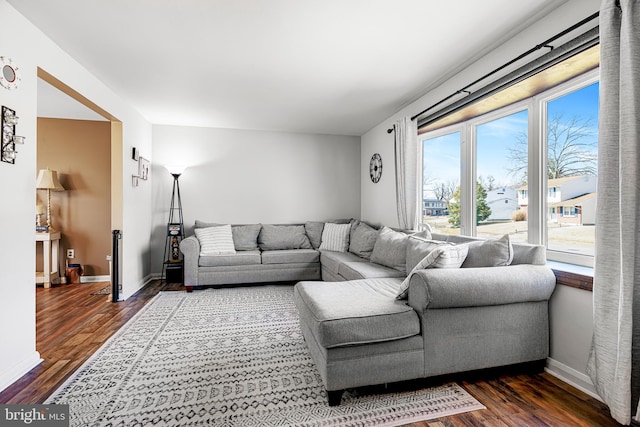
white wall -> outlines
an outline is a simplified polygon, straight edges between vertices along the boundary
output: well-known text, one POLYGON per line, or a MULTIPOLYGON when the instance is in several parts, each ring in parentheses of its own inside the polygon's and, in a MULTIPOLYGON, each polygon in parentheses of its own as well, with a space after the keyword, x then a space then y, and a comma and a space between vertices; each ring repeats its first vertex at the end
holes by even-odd
MULTIPOLYGON (((128 159, 128 151, 133 143, 151 153, 151 126, 136 111, 131 108, 3 0, 0 0, 0 55, 11 58, 19 68, 22 80, 18 88, 10 91, 0 87, 0 103, 16 110, 20 120, 16 132, 26 137, 26 144, 20 148, 16 165, 0 163, 1 200, 0 219, 4 225, 3 241, 7 243, 8 256, 0 257, 0 391, 39 363, 40 358, 35 345, 35 243, 34 239, 35 209, 37 85, 37 68, 40 67, 113 115, 123 122, 123 158, 128 159)), ((148 251, 151 223, 151 187, 134 192, 132 188, 125 186, 123 193, 124 255, 123 260, 125 295, 130 295, 142 285, 149 268, 148 261, 145 265, 139 262, 148 251)), ((132 165, 124 163, 123 175, 131 182, 132 165)))
MULTIPOLYGON (((600 0, 570 0, 543 19, 535 23, 465 69, 442 82, 429 92, 394 115, 373 128, 362 136, 361 180, 362 184, 362 212, 361 216, 363 220, 397 226, 395 202, 393 151, 393 134, 388 134, 387 130, 395 121, 404 116, 412 116, 453 93, 485 74, 599 10, 600 0), (378 151, 384 160, 383 177, 378 184, 372 184, 367 173, 370 156, 378 151)), ((553 314, 551 322, 552 347, 550 356, 555 366, 566 367, 584 375, 584 364, 589 351, 589 343, 584 338, 567 340, 562 339, 571 331, 584 330, 585 325, 590 325, 592 321, 589 305, 584 303, 577 303, 567 294, 573 294, 574 290, 559 289, 552 298, 553 314)))
POLYGON ((590 380, 585 373, 593 331, 593 311, 592 292, 565 286, 557 286, 550 302, 551 341, 550 346, 551 359, 549 368, 560 377, 585 390, 595 394, 595 390, 590 380))
POLYGON ((167 126, 153 126, 154 163, 152 169, 154 230, 152 238, 152 271, 160 274, 173 179, 163 165, 180 164, 189 166, 179 179, 185 226, 189 235, 196 219, 225 223, 298 223, 313 220, 360 217, 360 137, 223 129, 167 126))

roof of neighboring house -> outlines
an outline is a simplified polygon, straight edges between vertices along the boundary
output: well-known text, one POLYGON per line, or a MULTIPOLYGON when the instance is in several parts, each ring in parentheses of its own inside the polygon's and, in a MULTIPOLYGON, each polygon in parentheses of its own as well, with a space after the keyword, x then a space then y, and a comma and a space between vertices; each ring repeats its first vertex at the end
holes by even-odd
MULTIPOLYGON (((583 178, 590 175, 578 175, 574 176, 570 176, 559 178, 554 179, 550 179, 547 181, 547 185, 549 188, 558 186, 566 182, 572 181, 578 179, 583 178)), ((525 190, 529 187, 526 185, 524 185, 520 187, 519 186, 518 190, 525 190)))
POLYGON ((549 204, 548 207, 567 206, 579 206, 585 201, 596 197, 598 193, 594 192, 593 193, 589 193, 570 199, 565 200, 558 202, 549 204))

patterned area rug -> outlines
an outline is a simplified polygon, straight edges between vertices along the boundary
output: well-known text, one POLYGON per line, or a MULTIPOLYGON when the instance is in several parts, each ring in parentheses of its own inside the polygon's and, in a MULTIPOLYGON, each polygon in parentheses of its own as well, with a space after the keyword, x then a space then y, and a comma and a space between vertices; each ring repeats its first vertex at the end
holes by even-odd
POLYGON ((293 300, 293 288, 289 285, 212 289, 192 292, 161 292, 111 338, 62 386, 45 402, 56 404, 69 403, 72 426, 188 426, 203 425, 236 426, 348 426, 397 425, 485 408, 455 383, 427 389, 365 395, 362 390, 345 392, 340 406, 329 408, 322 381, 308 352, 298 325, 298 315, 293 300))
POLYGON ((111 294, 111 285, 108 285, 96 291, 91 293, 91 295, 107 295, 111 294))

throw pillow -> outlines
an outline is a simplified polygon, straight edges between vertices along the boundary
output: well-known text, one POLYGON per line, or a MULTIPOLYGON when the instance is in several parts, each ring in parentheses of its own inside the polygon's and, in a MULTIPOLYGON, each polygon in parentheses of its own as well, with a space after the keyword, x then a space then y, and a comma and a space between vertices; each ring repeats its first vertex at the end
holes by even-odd
POLYGON ((339 252, 346 252, 349 245, 349 239, 351 224, 349 223, 344 224, 326 223, 322 233, 322 241, 318 249, 339 252))
POLYGON ((262 227, 260 224, 252 224, 248 225, 232 225, 232 233, 234 244, 236 251, 249 251, 258 249, 258 236, 262 227))
POLYGON ((195 234, 201 245, 200 256, 211 256, 236 253, 233 241, 231 225, 225 225, 195 229, 195 234))
POLYGON ((401 284, 396 299, 404 299, 408 298, 409 281, 414 272, 422 269, 433 268, 460 268, 465 260, 469 250, 468 244, 462 244, 458 245, 439 245, 420 261, 411 271, 401 284))
POLYGON ((431 232, 430 229, 426 229, 426 228, 422 230, 411 234, 409 235, 425 239, 432 240, 433 237, 431 232))
POLYGON ((492 239, 472 242, 468 243, 469 247, 469 252, 462 268, 480 267, 506 266, 510 265, 513 259, 513 248, 508 234, 506 234, 498 239, 492 239))
POLYGON ((354 253, 354 254, 366 259, 370 259, 376 241, 378 236, 378 230, 363 222, 358 222, 351 230, 350 237, 349 252, 354 253))
POLYGON ((311 244, 314 249, 318 249, 321 243, 322 238, 322 234, 324 226, 324 222, 314 221, 310 221, 305 223, 305 230, 311 244))
POLYGON ((417 237, 414 235, 410 235, 407 243, 406 260, 406 271, 407 273, 411 272, 416 265, 427 255, 439 246, 445 245, 452 246, 453 243, 437 240, 431 240, 417 237))
POLYGON ((261 250, 267 250, 307 249, 313 248, 306 234, 304 225, 277 225, 263 224, 258 237, 258 242, 261 250))
POLYGON ((408 238, 406 234, 390 229, 389 227, 383 226, 379 231, 372 253, 370 261, 379 264, 404 272, 406 272, 406 249, 408 238))

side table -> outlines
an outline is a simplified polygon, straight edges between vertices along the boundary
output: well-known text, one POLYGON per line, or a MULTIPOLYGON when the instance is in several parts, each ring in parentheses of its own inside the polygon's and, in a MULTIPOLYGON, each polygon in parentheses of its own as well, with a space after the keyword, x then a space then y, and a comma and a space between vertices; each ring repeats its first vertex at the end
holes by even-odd
POLYGON ((61 236, 60 231, 52 231, 48 232, 36 232, 36 251, 38 246, 37 242, 42 242, 43 252, 43 260, 44 272, 36 272, 36 283, 38 284, 43 283, 45 288, 50 288, 52 281, 59 278, 59 260, 59 243, 61 236))

